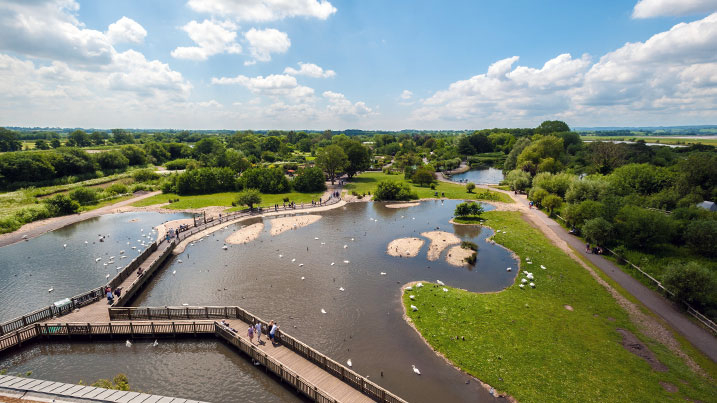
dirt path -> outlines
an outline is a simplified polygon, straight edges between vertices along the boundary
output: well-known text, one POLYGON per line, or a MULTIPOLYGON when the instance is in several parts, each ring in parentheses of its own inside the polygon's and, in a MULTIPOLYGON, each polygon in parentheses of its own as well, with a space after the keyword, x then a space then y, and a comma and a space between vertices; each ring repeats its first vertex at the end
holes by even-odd
POLYGON ((23 225, 20 229, 10 233, 0 235, 0 247, 5 246, 28 239, 32 239, 45 233, 51 231, 91 218, 114 212, 119 208, 130 205, 134 202, 162 193, 158 191, 139 195, 130 199, 89 211, 77 214, 40 220, 23 225))
POLYGON ((633 296, 652 312, 663 319, 673 328, 681 334, 694 346, 717 363, 717 339, 708 332, 691 321, 670 301, 645 286, 611 262, 599 255, 588 254, 584 253, 584 245, 580 239, 571 235, 557 223, 541 211, 530 208, 526 196, 485 186, 476 186, 507 194, 517 202, 510 204, 490 202, 500 210, 520 211, 525 219, 541 230, 552 242, 585 268, 601 285, 607 289, 616 300, 628 313, 632 321, 638 325, 644 334, 668 347, 671 351, 683 359, 685 363, 698 373, 705 374, 702 370, 682 349, 669 330, 653 318, 641 311, 639 307, 630 301, 604 280, 589 266, 581 259, 579 254, 596 266, 633 296))

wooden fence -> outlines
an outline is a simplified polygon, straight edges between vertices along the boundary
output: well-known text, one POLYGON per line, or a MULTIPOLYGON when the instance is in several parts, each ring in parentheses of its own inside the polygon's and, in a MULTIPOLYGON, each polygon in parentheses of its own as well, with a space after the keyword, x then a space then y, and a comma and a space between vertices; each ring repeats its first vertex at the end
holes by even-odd
MULTIPOLYGON (((219 307, 109 307, 110 320, 145 320, 210 319, 235 318, 249 324, 261 323, 264 330, 269 323, 237 306, 222 306, 219 307)), ((279 330, 276 340, 285 346, 328 372, 342 381, 350 385, 376 401, 395 403, 404 402, 404 400, 350 369, 328 357, 283 331, 279 330)))

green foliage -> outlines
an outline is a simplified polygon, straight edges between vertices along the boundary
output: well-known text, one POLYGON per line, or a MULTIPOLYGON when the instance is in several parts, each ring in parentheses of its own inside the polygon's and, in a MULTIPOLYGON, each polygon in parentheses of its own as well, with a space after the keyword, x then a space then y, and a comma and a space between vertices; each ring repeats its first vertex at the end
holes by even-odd
POLYGON ((605 246, 609 244, 613 239, 614 233, 614 229, 613 225, 602 217, 597 217, 586 221, 582 226, 582 233, 587 241, 590 242, 605 246))
POLYGON ((130 387, 128 379, 126 375, 120 373, 111 380, 107 379, 99 379, 90 386, 96 387, 113 390, 130 391, 130 387))
POLYGON ((284 174, 283 169, 276 167, 274 168, 251 168, 244 171, 240 178, 240 182, 244 188, 258 189, 263 193, 282 193, 290 191, 290 183, 284 174))
POLYGON ((667 242, 672 238, 674 231, 674 226, 672 221, 665 214, 630 205, 620 208, 620 210, 615 218, 615 226, 619 237, 629 248, 633 248, 653 250, 663 243, 667 242))
POLYGON ((182 170, 186 169, 188 163, 196 160, 184 158, 179 158, 181 159, 177 159, 170 161, 166 162, 164 165, 167 170, 182 170))
POLYGON ((540 206, 542 203, 543 199, 549 195, 550 193, 546 190, 540 187, 539 187, 533 186, 535 187, 532 187, 528 195, 528 199, 540 206))
POLYGON ((555 121, 544 121, 535 129, 535 133, 542 134, 548 134, 564 132, 569 132, 570 130, 569 126, 563 121, 553 120, 555 121))
POLYGON ((128 192, 128 187, 122 183, 115 183, 105 188, 105 192, 112 195, 129 193, 128 192))
POLYGON ((435 181, 435 172, 433 168, 428 166, 421 166, 415 171, 411 178, 413 182, 420 186, 425 186, 429 185, 435 181))
POLYGON ((128 160, 130 166, 139 166, 147 164, 147 155, 143 149, 135 145, 125 145, 120 148, 122 153, 128 160))
POLYGON ((470 182, 466 184, 466 189, 468 193, 472 193, 476 186, 474 183, 470 182))
POLYGON ((85 205, 92 204, 96 203, 98 198, 98 193, 95 189, 91 188, 84 187, 80 187, 75 189, 69 193, 70 198, 76 201, 81 205, 85 205))
POLYGON ((670 185, 673 180, 670 173, 664 168, 657 167, 649 164, 628 164, 615 169, 613 173, 607 178, 618 195, 627 195, 632 193, 636 193, 640 195, 647 195, 658 192, 670 185))
POLYGON ((717 277, 706 268, 695 262, 690 262, 683 265, 675 264, 668 266, 663 278, 663 284, 666 288, 674 293, 677 300, 685 301, 697 308, 705 307, 717 303, 717 277))
POLYGON ((504 182, 508 184, 511 190, 518 191, 525 191, 530 187, 531 183, 531 177, 529 173, 521 170, 516 169, 509 172, 505 177, 504 182))
POLYGON ((562 198, 559 196, 554 194, 550 194, 544 197, 543 197, 540 204, 548 210, 549 214, 553 214, 554 210, 559 209, 562 204, 562 198))
POLYGON ((293 180, 292 185, 295 190, 302 192, 314 192, 326 190, 325 180, 323 172, 319 167, 310 167, 298 170, 293 180))
POLYGON ((172 190, 180 195, 201 194, 206 194, 227 191, 236 190, 237 184, 234 171, 229 168, 199 168, 190 171, 186 171, 174 177, 175 182, 172 190))
POLYGON ((687 245, 693 249, 698 253, 707 256, 717 256, 717 221, 713 220, 694 220, 689 223, 686 228, 683 237, 687 245))
POLYGON ((468 217, 466 216, 475 217, 479 217, 484 211, 483 207, 481 204, 474 202, 465 202, 457 205, 453 214, 457 217, 468 217))
POLYGON ((604 197, 608 192, 608 184, 606 181, 597 179, 584 179, 580 180, 575 180, 571 181, 567 190, 565 193, 565 198, 568 203, 577 203, 588 200, 598 200, 604 197))
POLYGON ((338 173, 342 172, 345 168, 349 166, 349 162, 348 157, 341 147, 334 145, 330 145, 326 147, 318 150, 316 156, 316 161, 319 167, 326 173, 333 184, 338 173))
POLYGON ((98 163, 100 167, 103 171, 118 171, 126 169, 129 165, 129 159, 121 152, 117 150, 110 150, 96 154, 96 158, 98 163))
POLYGON ((577 176, 566 173, 561 173, 555 174, 544 172, 536 175, 533 179, 532 186, 536 187, 540 187, 548 191, 561 197, 564 197, 571 184, 577 180, 577 176))
POLYGON ((504 170, 509 171, 513 170, 517 168, 517 160, 519 155, 531 144, 531 139, 524 137, 517 140, 512 148, 509 153, 504 164, 504 170))
POLYGON ((255 204, 260 204, 262 200, 260 191, 252 188, 248 188, 241 192, 239 194, 237 198, 237 205, 245 205, 252 209, 255 204))
POLYGON ((17 132, 4 128, 0 127, 0 152, 18 151, 22 149, 22 142, 18 138, 17 132))
POLYGON ((521 152, 517 159, 517 168, 518 168, 535 173, 539 164, 544 160, 550 158, 554 160, 558 160, 563 152, 563 139, 553 136, 546 136, 541 138, 540 138, 529 145, 521 152))
POLYGON ((580 228, 588 221, 600 217, 605 218, 605 207, 603 203, 592 200, 586 200, 577 204, 568 204, 561 213, 564 219, 572 226, 580 228))
POLYGON ((368 169, 371 161, 370 150, 358 141, 356 140, 348 140, 350 141, 345 141, 340 144, 346 155, 348 160, 348 164, 345 169, 347 175, 350 179, 357 173, 368 169))
POLYGON ((138 170, 134 172, 132 176, 136 182, 147 182, 159 179, 160 175, 155 172, 154 170, 150 169, 141 169, 143 170, 138 170))
POLYGON ((76 201, 71 199, 68 195, 62 194, 57 195, 46 199, 43 201, 46 203, 48 212, 52 216, 60 216, 72 214, 77 213, 80 207, 79 203, 76 201))
POLYGON ((376 200, 380 201, 403 200, 408 200, 417 199, 418 195, 414 192, 411 191, 411 187, 406 183, 387 180, 384 180, 378 183, 376 190, 374 194, 376 200))

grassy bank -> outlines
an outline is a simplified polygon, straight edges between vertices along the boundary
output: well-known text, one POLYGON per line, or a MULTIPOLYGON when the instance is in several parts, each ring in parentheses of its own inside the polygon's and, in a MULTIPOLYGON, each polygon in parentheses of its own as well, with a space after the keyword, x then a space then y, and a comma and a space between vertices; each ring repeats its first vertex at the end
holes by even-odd
POLYGON ((473 193, 468 193, 464 184, 455 184, 444 182, 437 182, 434 189, 427 187, 416 186, 411 182, 404 179, 403 175, 390 175, 380 172, 367 172, 356 176, 343 187, 350 192, 355 192, 359 194, 373 194, 379 182, 383 180, 389 180, 408 183, 417 194, 419 198, 432 198, 436 197, 434 192, 438 192, 439 198, 444 193, 446 198, 455 199, 489 200, 507 203, 513 203, 512 199, 508 196, 502 193, 476 188, 473 193))
MULTIPOLYGON (((417 299, 410 301, 406 292, 403 297, 404 306, 417 305, 417 313, 407 309, 408 315, 431 346, 465 371, 524 402, 561 401, 674 401, 689 398, 713 402, 717 388, 693 372, 663 346, 642 336, 623 310, 603 287, 596 282, 585 269, 552 244, 539 231, 523 221, 518 212, 489 211, 481 215, 489 226, 507 232, 494 234, 494 239, 520 256, 522 268, 535 274, 536 288, 521 289, 517 285, 524 276, 519 272, 516 284, 499 293, 477 294, 457 289, 442 292, 441 288, 431 285, 411 291, 417 299), (634 333, 656 354, 658 359, 670 369, 666 372, 656 372, 643 360, 624 349, 617 328, 626 329, 634 333), (676 393, 667 392, 660 384, 661 380, 679 388, 676 393), (465 336, 466 341, 456 340, 456 336, 465 336), (534 264, 525 263, 528 256, 534 264), (565 309, 568 304, 573 310, 565 309)), ((705 369, 714 377, 714 365, 705 369)))
MULTIPOLYGON (((166 208, 173 209, 194 209, 212 206, 219 206, 232 207, 232 202, 236 201, 238 196, 238 192, 226 192, 213 194, 182 196, 173 193, 156 195, 139 201, 132 204, 132 206, 139 207, 149 206, 168 202, 170 200, 180 199, 166 206, 166 208)), ((313 200, 317 201, 323 194, 323 192, 315 193, 308 193, 291 192, 279 194, 261 194, 262 201, 260 205, 265 206, 277 204, 281 205, 284 198, 288 197, 290 201, 298 203, 309 203, 313 200)), ((240 209, 240 206, 235 209, 240 209)))

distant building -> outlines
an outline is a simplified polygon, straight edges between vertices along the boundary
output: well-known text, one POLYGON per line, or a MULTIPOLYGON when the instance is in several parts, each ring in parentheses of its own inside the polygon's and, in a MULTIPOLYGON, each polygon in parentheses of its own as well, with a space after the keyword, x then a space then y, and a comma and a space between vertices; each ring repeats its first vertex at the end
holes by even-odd
POLYGON ((713 212, 717 211, 717 205, 715 202, 711 201, 704 201, 702 202, 697 204, 697 207, 700 207, 709 211, 713 212))

